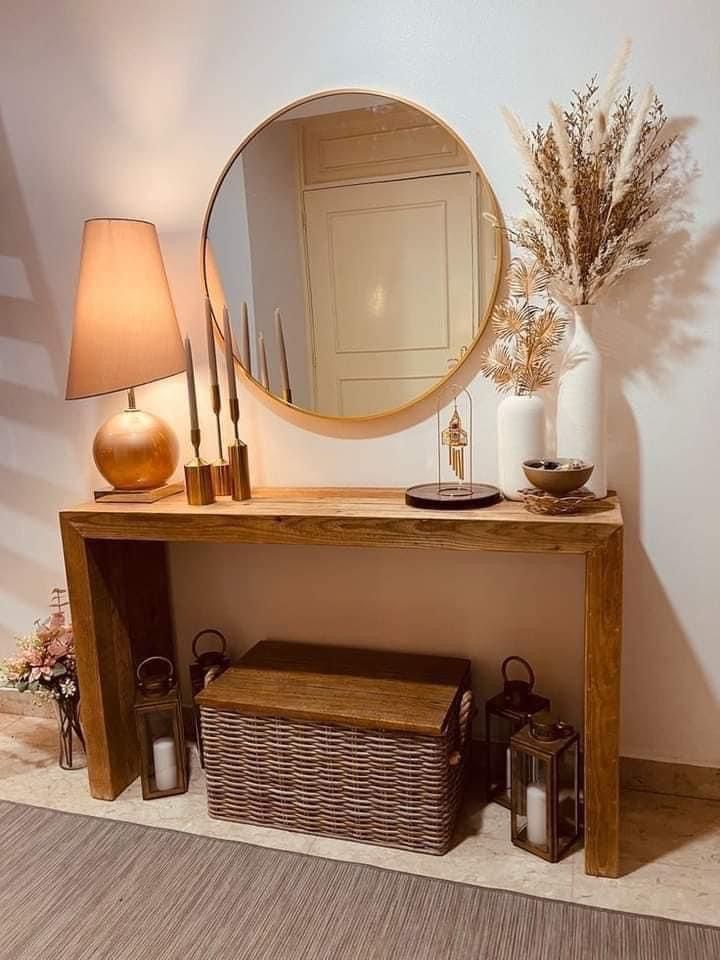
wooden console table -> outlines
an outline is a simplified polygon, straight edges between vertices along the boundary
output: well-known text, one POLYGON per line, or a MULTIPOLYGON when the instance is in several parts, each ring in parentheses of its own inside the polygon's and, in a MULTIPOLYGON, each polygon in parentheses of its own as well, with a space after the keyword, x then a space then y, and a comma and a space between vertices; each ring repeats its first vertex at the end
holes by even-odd
POLYGON ((613 877, 619 873, 619 711, 622 610, 622 517, 617 499, 611 499, 605 509, 570 517, 545 517, 529 514, 520 503, 505 502, 483 510, 452 512, 419 510, 405 506, 401 492, 389 490, 269 489, 255 491, 252 501, 241 503, 226 500, 207 507, 190 507, 182 494, 150 505, 91 503, 61 512, 60 518, 77 653, 87 744, 90 789, 93 797, 112 800, 138 775, 138 756, 133 717, 134 663, 151 654, 173 654, 173 635, 165 544, 172 542, 196 542, 300 544, 582 554, 586 557, 584 686, 585 704, 585 865, 587 874, 613 877))

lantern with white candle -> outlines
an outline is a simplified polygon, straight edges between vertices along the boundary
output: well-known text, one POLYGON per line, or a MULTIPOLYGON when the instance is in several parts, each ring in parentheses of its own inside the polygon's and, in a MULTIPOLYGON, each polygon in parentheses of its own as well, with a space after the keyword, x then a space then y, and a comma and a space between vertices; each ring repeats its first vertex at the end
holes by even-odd
POLYGON ((559 861, 579 836, 580 803, 579 735, 570 725, 556 720, 548 713, 540 713, 511 738, 512 801, 511 808, 511 835, 513 844, 552 862, 559 861))
POLYGON ((175 679, 173 664, 167 658, 154 656, 142 661, 137 667, 137 687, 134 710, 140 753, 140 768, 143 799, 151 799, 184 793, 187 789, 187 762, 179 688, 175 679))
POLYGON ((486 748, 486 778, 488 799, 509 808, 511 783, 510 766, 510 740, 513 734, 519 731, 536 714, 550 709, 550 700, 534 692, 535 676, 532 668, 528 662, 519 656, 510 656, 503 661, 501 668, 504 683, 502 691, 487 701, 485 718, 486 748), (523 666, 528 679, 510 679, 509 670, 513 661, 523 666))

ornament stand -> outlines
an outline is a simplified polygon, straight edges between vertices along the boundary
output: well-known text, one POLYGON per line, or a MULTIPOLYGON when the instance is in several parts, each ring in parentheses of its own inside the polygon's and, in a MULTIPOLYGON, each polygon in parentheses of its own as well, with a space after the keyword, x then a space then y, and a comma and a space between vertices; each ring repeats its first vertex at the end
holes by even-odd
POLYGON ((449 384, 446 390, 452 391, 452 411, 446 429, 441 427, 442 398, 446 391, 440 391, 436 409, 437 455, 437 482, 417 485, 408 488, 405 493, 405 504, 422 509, 449 510, 477 509, 501 502, 502 496, 498 488, 489 484, 473 483, 473 431, 472 398, 466 388, 458 390, 456 384, 449 384), (451 475, 447 480, 443 475, 443 447, 448 447, 448 468, 451 475), (465 414, 466 430, 458 406, 459 397, 465 414))

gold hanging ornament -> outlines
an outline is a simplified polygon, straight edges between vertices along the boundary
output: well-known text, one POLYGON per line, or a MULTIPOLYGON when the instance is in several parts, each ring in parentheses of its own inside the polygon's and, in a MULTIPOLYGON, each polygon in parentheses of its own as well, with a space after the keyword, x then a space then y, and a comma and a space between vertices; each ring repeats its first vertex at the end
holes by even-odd
POLYGON ((468 444, 468 433, 463 427, 456 403, 448 425, 442 433, 441 438, 442 445, 448 447, 449 464, 459 481, 464 481, 465 477, 464 449, 468 444))

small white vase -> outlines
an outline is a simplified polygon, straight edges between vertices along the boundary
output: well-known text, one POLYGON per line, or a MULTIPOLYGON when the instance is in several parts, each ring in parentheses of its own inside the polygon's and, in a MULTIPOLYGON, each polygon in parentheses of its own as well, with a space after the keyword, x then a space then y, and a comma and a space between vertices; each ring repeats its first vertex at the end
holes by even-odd
POLYGON ((574 458, 593 463, 594 469, 586 487, 599 498, 607 496, 606 455, 606 396, 603 358, 592 336, 594 308, 591 304, 574 307, 574 333, 565 358, 560 376, 557 407, 557 457, 574 458))
POLYGON ((523 471, 523 460, 545 457, 545 411, 543 399, 536 395, 520 396, 513 395, 503 399, 498 407, 498 462, 499 484, 503 494, 507 499, 518 500, 523 499, 518 491, 530 485, 523 471))

